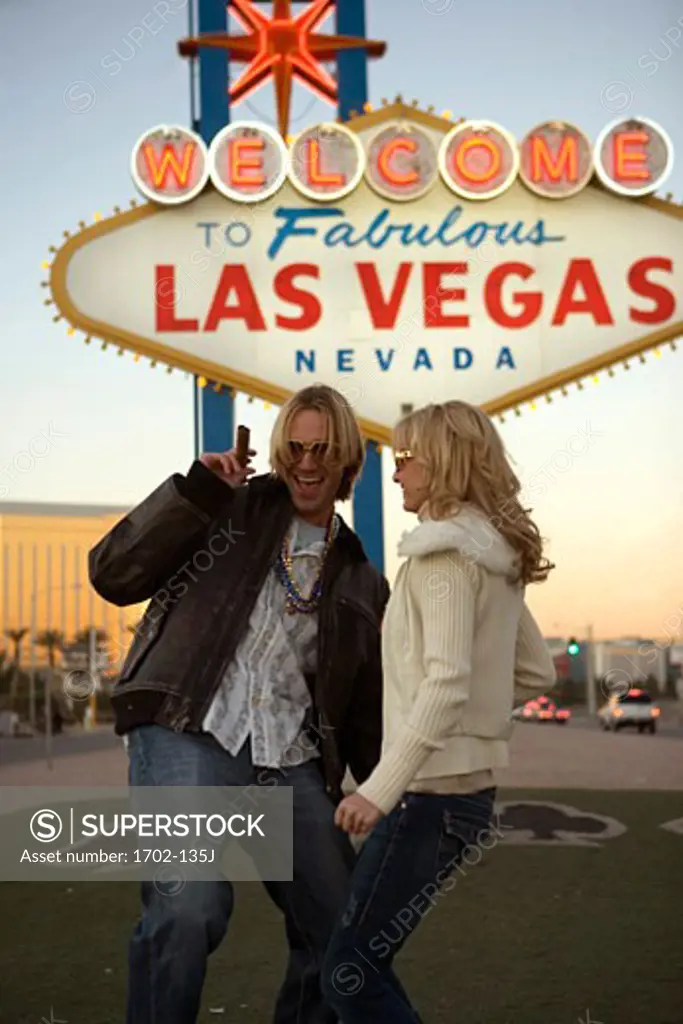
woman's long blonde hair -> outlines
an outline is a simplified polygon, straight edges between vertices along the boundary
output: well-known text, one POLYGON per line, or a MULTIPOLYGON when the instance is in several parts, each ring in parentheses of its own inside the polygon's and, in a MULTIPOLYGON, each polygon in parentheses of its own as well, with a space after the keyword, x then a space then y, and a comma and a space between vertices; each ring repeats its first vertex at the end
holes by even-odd
POLYGON ((430 518, 441 519, 455 514, 464 506, 472 506, 484 514, 518 555, 518 578, 525 583, 544 581, 554 566, 543 555, 543 543, 538 529, 519 499, 521 484, 508 461, 502 441, 491 420, 481 409, 461 401, 454 400, 441 404, 432 404, 412 412, 400 420, 394 428, 392 442, 394 450, 409 450, 426 468, 429 482, 425 507, 430 518))

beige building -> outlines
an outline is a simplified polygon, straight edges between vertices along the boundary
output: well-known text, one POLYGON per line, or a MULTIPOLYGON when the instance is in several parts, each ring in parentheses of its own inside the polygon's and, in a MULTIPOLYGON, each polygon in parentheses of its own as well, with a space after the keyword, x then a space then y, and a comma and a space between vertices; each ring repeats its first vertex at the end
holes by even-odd
MULTIPOLYGON (((119 664, 132 638, 127 626, 138 621, 144 610, 144 604, 120 609, 103 600, 90 586, 88 578, 88 553, 97 541, 130 510, 125 507, 25 502, 0 502, 0 650, 3 646, 9 657, 13 656, 14 645, 7 635, 8 630, 31 629, 34 601, 36 635, 47 630, 57 630, 63 634, 67 644, 72 642, 78 632, 91 626, 106 631, 113 664, 119 664)), ((25 666, 30 658, 30 634, 22 641, 22 661, 25 666)), ((40 663, 47 657, 44 648, 37 648, 36 657, 40 663)))
POLYGON ((617 692, 627 686, 637 687, 646 685, 648 678, 655 679, 659 693, 665 692, 667 680, 669 652, 669 646, 649 639, 625 639, 598 642, 595 646, 595 673, 597 678, 608 677, 617 692))

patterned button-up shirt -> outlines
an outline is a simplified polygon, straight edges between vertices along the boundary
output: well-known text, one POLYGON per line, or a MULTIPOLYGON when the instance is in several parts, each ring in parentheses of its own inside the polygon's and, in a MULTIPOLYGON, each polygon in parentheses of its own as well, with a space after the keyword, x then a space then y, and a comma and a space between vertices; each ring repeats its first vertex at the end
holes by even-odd
MULTIPOLYGON (((247 631, 205 717, 203 725, 230 754, 236 755, 249 736, 254 766, 274 768, 293 766, 318 755, 314 737, 305 736, 304 721, 312 700, 303 674, 316 672, 318 619, 317 614, 288 613, 285 607, 286 592, 272 567, 254 606, 247 631)), ((325 529, 312 526, 297 517, 293 522, 289 537, 293 574, 299 588, 305 595, 309 594, 318 571, 324 547, 325 529)))

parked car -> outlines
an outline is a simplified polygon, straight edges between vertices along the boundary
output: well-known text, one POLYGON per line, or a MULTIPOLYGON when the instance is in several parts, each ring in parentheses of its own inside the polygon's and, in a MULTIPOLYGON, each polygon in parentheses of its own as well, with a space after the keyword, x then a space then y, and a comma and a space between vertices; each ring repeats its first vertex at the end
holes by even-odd
POLYGON ((569 709, 559 708, 551 698, 543 696, 529 701, 514 710, 511 717, 516 720, 542 722, 553 722, 557 724, 566 724, 572 715, 569 709))
POLYGON ((646 731, 655 734, 657 727, 657 721, 660 715, 661 711, 647 691, 635 688, 631 688, 627 693, 620 695, 613 695, 597 713, 603 730, 616 732, 625 727, 635 727, 640 734, 646 731))

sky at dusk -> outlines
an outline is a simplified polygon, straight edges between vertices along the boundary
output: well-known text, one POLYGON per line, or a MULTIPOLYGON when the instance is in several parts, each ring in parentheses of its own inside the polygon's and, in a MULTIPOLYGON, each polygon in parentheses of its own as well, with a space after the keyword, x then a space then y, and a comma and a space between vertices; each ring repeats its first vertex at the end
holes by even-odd
MULTIPOLYGON (((0 287, 3 322, 0 338, 0 495, 6 500, 135 504, 172 472, 186 470, 194 454, 191 380, 91 344, 52 321, 41 266, 67 229, 126 204, 136 193, 128 170, 131 147, 146 128, 163 123, 190 124, 188 67, 176 53, 176 41, 187 34, 187 3, 169 0, 165 23, 154 12, 154 0, 90 3, 85 0, 1 0, 0 21, 6 43, 0 73, 5 158, 1 165, 5 251, 0 287), (41 433, 50 438, 47 454, 22 473, 11 467, 41 433)), ((546 634, 580 634, 591 624, 597 637, 633 635, 664 637, 683 633, 683 501, 682 446, 683 344, 600 380, 498 426, 556 566, 548 583, 529 589, 529 601, 546 634)), ((626 113, 653 118, 668 130, 678 158, 665 189, 683 201, 683 5, 666 0, 579 0, 561 5, 539 0, 467 4, 446 0, 368 0, 368 35, 388 42, 387 55, 370 66, 370 100, 397 95, 460 116, 493 119, 519 137, 542 120, 562 118, 579 126, 594 140, 607 121, 626 113)), ((391 482, 390 452, 385 451, 386 568, 391 581, 397 566, 396 543, 412 520, 401 511, 398 489, 391 482)), ((238 396, 236 418, 251 425, 258 469, 267 469, 267 436, 276 412, 238 396)), ((330 109, 303 91, 295 92, 291 130, 329 118, 330 109)), ((273 121, 273 96, 266 88, 235 109, 235 116, 273 121)))

